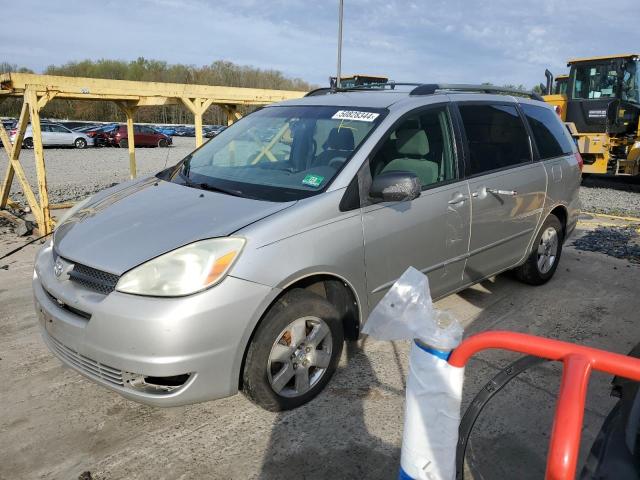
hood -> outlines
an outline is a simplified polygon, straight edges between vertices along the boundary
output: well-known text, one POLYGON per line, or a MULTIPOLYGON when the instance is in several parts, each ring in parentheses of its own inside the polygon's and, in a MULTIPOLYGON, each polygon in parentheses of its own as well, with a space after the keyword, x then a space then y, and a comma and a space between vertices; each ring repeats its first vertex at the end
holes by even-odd
POLYGON ((226 236, 250 224, 290 206, 296 202, 276 203, 231 196, 221 193, 201 190, 153 178, 118 186, 98 194, 86 205, 56 229, 54 237, 54 246, 57 253, 66 259, 118 275, 146 261, 184 245, 203 239, 226 236))

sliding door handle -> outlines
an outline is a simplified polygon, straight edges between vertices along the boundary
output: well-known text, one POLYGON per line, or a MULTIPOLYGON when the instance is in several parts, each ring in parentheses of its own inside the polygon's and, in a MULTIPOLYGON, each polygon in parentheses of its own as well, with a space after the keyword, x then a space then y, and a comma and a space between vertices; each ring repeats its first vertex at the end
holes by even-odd
POLYGON ((507 190, 495 189, 487 188, 486 191, 493 194, 497 195, 506 196, 517 196, 517 191, 513 190, 507 190))

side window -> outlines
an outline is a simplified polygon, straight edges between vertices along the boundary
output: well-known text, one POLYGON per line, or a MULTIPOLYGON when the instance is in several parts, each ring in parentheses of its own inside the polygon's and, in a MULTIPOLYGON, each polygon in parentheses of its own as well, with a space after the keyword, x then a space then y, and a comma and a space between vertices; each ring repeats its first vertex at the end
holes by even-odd
POLYGON ((134 135, 135 133, 139 134, 142 133, 142 127, 134 124, 134 135))
POLYGON ((501 105, 477 104, 465 105, 459 105, 459 107, 467 139, 470 158, 470 174, 474 175, 489 171, 530 162, 531 158, 529 139, 523 123, 515 106, 511 105, 501 105))
POLYGON ((521 105, 532 131, 541 159, 545 159, 552 158, 572 153, 574 148, 571 139, 568 137, 566 129, 559 119, 556 113, 547 108, 526 104, 521 105))
POLYGON ((454 153, 450 118, 446 107, 439 107, 424 111, 408 117, 395 129, 391 132, 376 155, 370 161, 371 176, 374 177, 382 173, 392 171, 408 171, 416 174, 422 183, 423 188, 435 184, 456 178, 455 157, 454 153))

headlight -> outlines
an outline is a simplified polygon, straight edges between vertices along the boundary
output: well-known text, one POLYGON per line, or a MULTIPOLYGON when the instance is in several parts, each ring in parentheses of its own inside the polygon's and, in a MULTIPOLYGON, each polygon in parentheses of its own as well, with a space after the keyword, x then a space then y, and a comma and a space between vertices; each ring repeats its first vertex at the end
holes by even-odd
POLYGON ((124 274, 117 283, 116 290, 126 293, 153 296, 182 296, 191 294, 201 291, 214 285, 223 279, 243 248, 245 240, 241 238, 217 238, 195 242, 162 255, 143 264, 124 274))

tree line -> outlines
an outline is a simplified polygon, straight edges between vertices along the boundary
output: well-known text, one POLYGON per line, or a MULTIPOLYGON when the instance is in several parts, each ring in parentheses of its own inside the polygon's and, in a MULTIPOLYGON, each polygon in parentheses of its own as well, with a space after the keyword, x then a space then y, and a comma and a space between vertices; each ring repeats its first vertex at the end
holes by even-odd
MULTIPOLYGON (((179 64, 170 64, 164 61, 146 59, 141 57, 132 61, 102 59, 96 61, 88 60, 67 63, 59 66, 51 65, 44 70, 42 74, 76 77, 102 78, 107 79, 195 84, 306 91, 315 87, 301 79, 285 77, 281 71, 269 70, 235 64, 227 61, 217 61, 205 66, 198 66, 179 64)), ((41 118, 125 122, 125 116, 113 102, 55 99, 42 110, 41 118)), ((135 120, 140 122, 186 124, 193 123, 193 116, 182 104, 152 107, 141 107, 137 111, 135 120)), ((18 116, 21 108, 21 98, 8 98, 0 103, 0 116, 18 116)), ((220 108, 213 106, 203 116, 204 124, 226 124, 226 115, 220 108)), ((12 72, 27 73, 35 73, 28 69, 5 62, 0 62, 0 73, 12 72)), ((246 113, 248 107, 239 106, 240 113, 246 113)))

